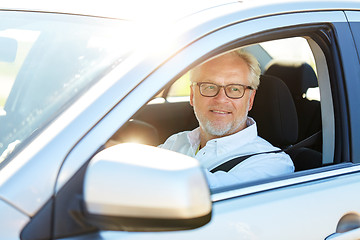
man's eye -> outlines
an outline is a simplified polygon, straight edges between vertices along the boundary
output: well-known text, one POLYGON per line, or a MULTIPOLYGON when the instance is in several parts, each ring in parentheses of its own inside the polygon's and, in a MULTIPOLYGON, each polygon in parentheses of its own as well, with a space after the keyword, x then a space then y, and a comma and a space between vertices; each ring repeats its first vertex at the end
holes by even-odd
POLYGON ((216 89, 216 86, 210 85, 211 86, 207 86, 206 89, 208 90, 212 90, 216 89))
POLYGON ((232 86, 231 91, 234 92, 240 91, 240 89, 235 87, 233 87, 232 86))

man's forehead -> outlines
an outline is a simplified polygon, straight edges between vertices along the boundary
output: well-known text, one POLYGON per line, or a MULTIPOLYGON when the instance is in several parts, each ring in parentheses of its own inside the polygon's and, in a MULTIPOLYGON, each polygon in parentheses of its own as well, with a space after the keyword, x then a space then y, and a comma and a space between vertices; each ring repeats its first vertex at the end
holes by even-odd
POLYGON ((205 81, 217 83, 224 83, 222 82, 231 83, 242 83, 240 84, 248 83, 248 78, 249 70, 247 65, 244 60, 237 56, 238 57, 231 56, 230 58, 224 57, 222 56, 216 59, 213 59, 198 66, 192 70, 192 81, 205 81), (231 61, 231 59, 229 59, 234 57, 235 61, 231 61))

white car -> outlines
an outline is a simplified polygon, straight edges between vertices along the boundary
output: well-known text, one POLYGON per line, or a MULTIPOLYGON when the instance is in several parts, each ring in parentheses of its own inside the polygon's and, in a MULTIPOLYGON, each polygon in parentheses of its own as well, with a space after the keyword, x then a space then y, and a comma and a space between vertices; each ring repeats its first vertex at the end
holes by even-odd
POLYGON ((296 1, 272 2, 251 0, 247 1, 198 1, 58 1, 0 1, 0 240, 83 239, 274 239, 278 240, 343 239, 360 239, 360 52, 360 1, 296 1), (295 173, 210 190, 202 167, 195 159, 156 147, 172 134, 197 127, 197 122, 188 99, 189 89, 188 70, 214 56, 239 48, 251 52, 260 61, 262 72, 261 83, 250 115, 257 121, 260 136, 288 152, 295 165, 295 173))

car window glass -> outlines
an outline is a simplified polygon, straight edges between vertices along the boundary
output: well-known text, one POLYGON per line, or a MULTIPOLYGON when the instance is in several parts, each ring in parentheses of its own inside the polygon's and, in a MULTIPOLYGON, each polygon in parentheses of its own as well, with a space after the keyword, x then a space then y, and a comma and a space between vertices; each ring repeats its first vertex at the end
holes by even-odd
MULTIPOLYGON (((271 41, 260 43, 260 46, 270 55, 272 60, 279 61, 287 62, 297 61, 309 64, 313 69, 316 75, 316 66, 314 58, 310 47, 305 38, 297 37, 293 38, 289 38, 271 41), (281 46, 281 48, 278 47, 281 46)), ((304 93, 303 97, 311 100, 315 100, 320 101, 320 95, 318 87, 311 87, 304 93)), ((268 64, 272 61, 270 61, 266 64, 268 64)))
MULTIPOLYGON (((287 61, 289 62, 294 61, 303 62, 309 64, 313 68, 316 74, 316 67, 314 58, 308 43, 305 38, 299 37, 292 37, 294 38, 289 38, 264 42, 245 47, 244 49, 249 52, 256 56, 260 64, 261 69, 263 73, 264 73, 269 64, 273 61, 287 61), (296 45, 296 48, 292 47, 296 45)), ((190 82, 188 74, 185 74, 174 83, 169 90, 167 96, 160 95, 156 97, 166 97, 167 102, 185 101, 189 101, 190 90, 189 88, 190 82)), ((310 100, 320 100, 319 87, 311 87, 313 88, 308 88, 303 97, 304 97, 310 100)))
POLYGON ((0 163, 4 161, 16 148, 26 141, 60 112, 63 107, 77 96, 124 58, 132 47, 124 41, 120 33, 129 34, 130 26, 122 21, 87 18, 79 18, 75 16, 20 13, 19 14, 2 12, 0 26, 0 163), (113 33, 119 30, 119 34, 113 33))
POLYGON ((189 101, 190 89, 190 80, 189 73, 188 73, 184 75, 173 84, 169 91, 168 96, 167 94, 167 99, 169 102, 182 101, 189 101))

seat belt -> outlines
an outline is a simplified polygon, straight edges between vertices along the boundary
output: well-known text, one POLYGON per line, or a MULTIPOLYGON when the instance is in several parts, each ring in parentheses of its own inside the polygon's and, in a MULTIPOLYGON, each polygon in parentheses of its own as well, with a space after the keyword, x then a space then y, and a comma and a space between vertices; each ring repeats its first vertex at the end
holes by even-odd
POLYGON ((294 145, 292 145, 284 149, 277 150, 265 152, 261 152, 242 156, 237 157, 233 159, 231 159, 210 170, 211 173, 214 173, 218 171, 222 171, 227 172, 229 171, 237 165, 247 159, 253 156, 262 154, 277 153, 284 152, 288 153, 296 149, 314 144, 318 139, 321 135, 322 131, 320 131, 316 133, 305 139, 294 145))
POLYGON ((304 139, 301 141, 284 149, 284 152, 288 153, 288 154, 292 152, 294 150, 298 149, 302 147, 307 147, 313 145, 317 142, 319 141, 319 140, 322 136, 322 132, 321 130, 317 132, 305 139, 304 139))
POLYGON ((243 161, 253 156, 262 154, 277 153, 283 152, 283 150, 281 149, 279 150, 272 151, 266 152, 261 152, 248 155, 240 156, 233 159, 227 161, 218 166, 211 170, 209 171, 212 173, 214 173, 218 171, 223 171, 227 172, 243 161))

